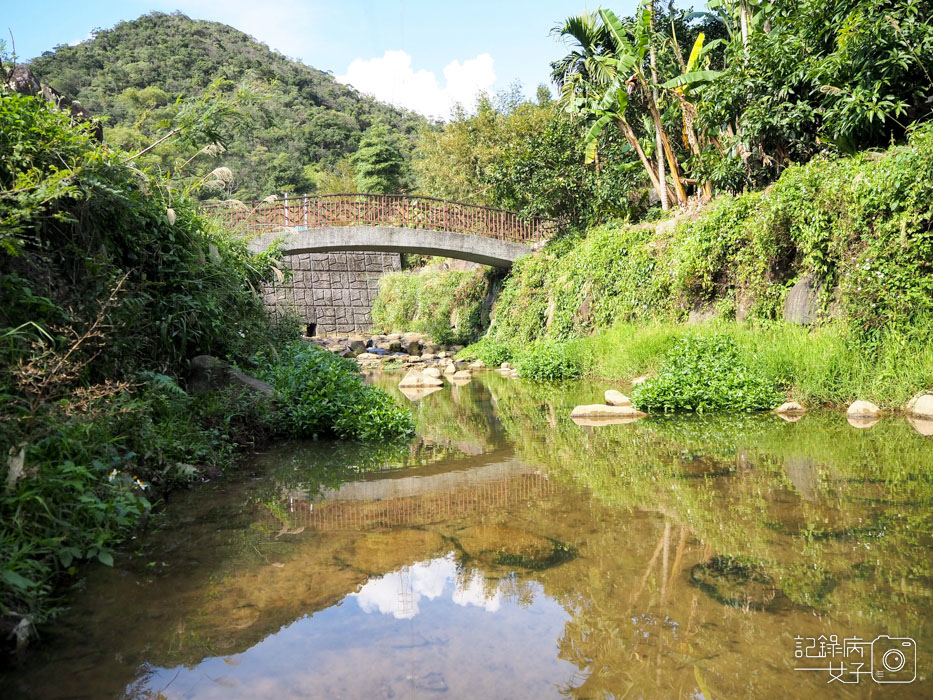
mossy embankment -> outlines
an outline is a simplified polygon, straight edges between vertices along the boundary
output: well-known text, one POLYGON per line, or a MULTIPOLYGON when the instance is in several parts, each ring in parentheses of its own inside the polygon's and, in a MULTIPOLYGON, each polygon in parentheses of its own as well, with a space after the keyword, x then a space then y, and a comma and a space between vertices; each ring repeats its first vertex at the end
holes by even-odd
POLYGON ((379 292, 373 308, 373 326, 375 331, 387 333, 412 331, 430 335, 435 342, 445 345, 469 343, 479 338, 488 326, 492 302, 501 284, 502 273, 495 270, 444 270, 430 267, 388 274, 381 278, 379 292))
POLYGON ((657 222, 609 224, 553 241, 541 252, 518 261, 504 285, 483 342, 471 352, 498 362, 513 357, 524 374, 536 378, 557 378, 585 374, 621 380, 656 371, 667 353, 686 335, 727 335, 743 360, 788 396, 812 403, 839 404, 863 397, 886 407, 899 406, 920 389, 933 389, 933 129, 925 125, 915 130, 906 144, 847 158, 818 158, 805 165, 789 167, 775 184, 763 191, 718 197, 698 210, 657 222), (797 306, 803 305, 809 318, 806 326, 785 321, 785 304, 794 285, 797 306), (545 371, 534 357, 548 359, 545 371))

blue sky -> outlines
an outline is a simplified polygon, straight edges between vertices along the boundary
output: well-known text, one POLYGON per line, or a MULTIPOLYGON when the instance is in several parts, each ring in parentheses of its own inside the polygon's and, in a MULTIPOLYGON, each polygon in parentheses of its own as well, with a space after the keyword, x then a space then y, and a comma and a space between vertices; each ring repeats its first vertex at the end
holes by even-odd
MULTIPOLYGON (((11 29, 20 59, 29 59, 57 45, 84 41, 92 29, 109 27, 154 10, 169 12, 178 10, 194 18, 224 22, 238 28, 280 52, 320 69, 331 71, 337 78, 381 99, 444 118, 452 101, 471 102, 477 90, 500 90, 519 80, 526 94, 533 95, 538 83, 548 82, 549 63, 563 54, 563 46, 548 32, 567 17, 599 4, 590 0, 540 0, 536 2, 479 0, 453 2, 441 0, 362 0, 321 2, 313 0, 193 0, 104 2, 100 0, 37 2, 8 2, 2 14, 2 30, 11 29)), ((632 14, 636 0, 618 0, 605 4, 619 14, 632 14)))

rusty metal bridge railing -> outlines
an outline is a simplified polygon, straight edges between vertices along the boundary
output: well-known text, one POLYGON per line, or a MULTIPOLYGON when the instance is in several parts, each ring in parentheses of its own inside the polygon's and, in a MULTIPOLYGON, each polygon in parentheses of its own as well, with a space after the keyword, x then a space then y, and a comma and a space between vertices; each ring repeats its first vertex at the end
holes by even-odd
POLYGON ((348 226, 380 226, 435 230, 472 235, 517 243, 535 243, 549 238, 557 232, 557 220, 538 217, 526 218, 512 211, 421 196, 405 195, 348 193, 342 194, 271 197, 255 202, 228 201, 201 205, 201 213, 216 219, 222 226, 247 233, 262 233, 291 228, 309 229, 348 226))

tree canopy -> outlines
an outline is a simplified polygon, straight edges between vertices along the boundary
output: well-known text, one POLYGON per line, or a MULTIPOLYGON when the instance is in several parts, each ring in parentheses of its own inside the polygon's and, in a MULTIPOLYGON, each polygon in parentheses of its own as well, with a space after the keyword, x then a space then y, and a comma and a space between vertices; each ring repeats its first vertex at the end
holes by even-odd
POLYGON ((400 154, 407 163, 419 128, 428 124, 424 117, 379 102, 337 82, 331 75, 289 59, 233 28, 219 23, 193 20, 181 14, 152 13, 95 33, 91 40, 72 46, 59 46, 30 62, 37 77, 77 100, 97 116, 107 117, 106 141, 135 154, 165 134, 184 102, 196 98, 221 81, 219 88, 231 96, 245 88, 262 98, 238 105, 245 119, 229 122, 221 143, 197 151, 169 141, 148 152, 140 163, 165 173, 173 173, 184 164, 184 174, 192 181, 203 179, 210 184, 199 196, 250 199, 284 191, 307 192, 326 187, 328 182, 343 182, 349 156, 357 150, 364 132, 378 120, 397 135, 400 154), (218 168, 225 168, 223 180, 209 174, 218 168))

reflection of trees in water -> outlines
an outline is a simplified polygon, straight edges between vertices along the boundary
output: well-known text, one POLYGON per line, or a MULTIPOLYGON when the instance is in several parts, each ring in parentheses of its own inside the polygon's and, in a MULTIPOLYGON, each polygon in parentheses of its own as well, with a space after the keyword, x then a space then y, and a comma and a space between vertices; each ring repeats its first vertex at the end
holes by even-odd
POLYGON ((402 376, 397 373, 375 374, 369 381, 390 393, 397 401, 409 405, 414 416, 419 437, 432 443, 458 446, 465 452, 493 449, 503 447, 508 443, 498 420, 491 396, 484 380, 489 373, 476 373, 474 381, 461 385, 453 385, 446 381, 442 389, 411 403, 396 387, 402 376))
POLYGON ((574 404, 592 402, 601 389, 588 384, 544 388, 525 382, 497 381, 493 387, 501 421, 522 460, 545 466, 550 477, 569 483, 584 484, 604 503, 630 510, 653 509, 682 524, 719 554, 758 568, 792 604, 845 614, 859 614, 887 625, 899 621, 915 630, 931 606, 928 507, 933 499, 933 449, 902 420, 888 419, 869 431, 854 431, 839 414, 812 412, 798 423, 787 423, 772 415, 650 417, 631 425, 582 428, 567 419, 574 404), (901 585, 912 592, 904 601, 901 585))

